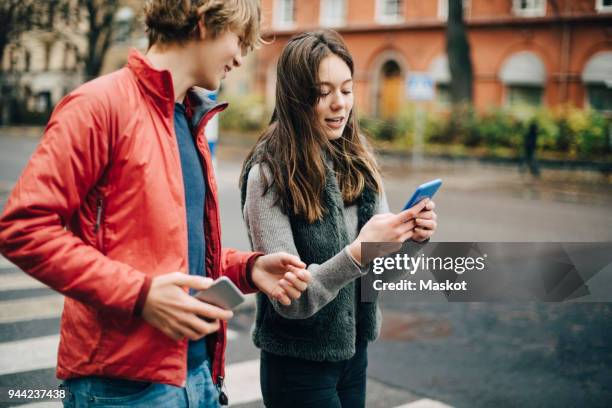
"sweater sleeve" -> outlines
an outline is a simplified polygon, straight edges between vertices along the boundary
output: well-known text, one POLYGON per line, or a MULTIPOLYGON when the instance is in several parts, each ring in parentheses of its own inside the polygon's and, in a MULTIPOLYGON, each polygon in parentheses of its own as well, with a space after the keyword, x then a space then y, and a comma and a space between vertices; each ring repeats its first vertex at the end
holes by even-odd
MULTIPOLYGON (((254 165, 250 171, 248 178, 245 204, 243 212, 253 251, 268 253, 282 251, 299 256, 294 240, 289 218, 284 214, 279 206, 274 204, 275 198, 272 188, 264 195, 264 182, 259 165, 254 165)), ((284 317, 292 319, 303 319, 311 316, 335 298, 342 287, 354 280, 362 276, 363 271, 344 248, 343 250, 322 264, 311 264, 306 266, 312 275, 312 279, 308 287, 299 299, 295 300, 288 306, 283 305, 274 299, 270 299, 276 311, 284 317)))

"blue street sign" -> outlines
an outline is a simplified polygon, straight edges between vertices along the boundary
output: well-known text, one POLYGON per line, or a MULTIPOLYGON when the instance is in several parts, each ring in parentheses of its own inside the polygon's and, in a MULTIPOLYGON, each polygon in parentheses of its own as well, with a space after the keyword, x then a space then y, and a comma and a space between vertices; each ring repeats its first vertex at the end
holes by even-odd
POLYGON ((435 94, 434 81, 432 77, 427 73, 410 73, 407 82, 407 89, 406 89, 408 98, 412 100, 423 101, 429 101, 434 99, 435 94))

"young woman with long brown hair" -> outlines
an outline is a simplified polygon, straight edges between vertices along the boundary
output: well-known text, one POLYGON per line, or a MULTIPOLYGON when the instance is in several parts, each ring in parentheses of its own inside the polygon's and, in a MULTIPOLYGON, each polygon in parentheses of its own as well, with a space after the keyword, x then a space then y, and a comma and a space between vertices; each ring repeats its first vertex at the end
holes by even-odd
MULTIPOLYGON (((279 59, 275 109, 270 124, 246 159, 241 179, 243 213, 253 249, 265 253, 281 251, 299 255, 312 275, 312 281, 300 298, 288 307, 264 295, 258 295, 256 322, 253 337, 256 345, 261 349, 261 377, 264 402, 268 407, 363 407, 365 403, 367 344, 378 336, 381 319, 376 303, 362 303, 359 299, 360 278, 365 271, 361 266, 361 242, 381 242, 426 241, 437 228, 433 201, 424 201, 397 215, 389 212, 378 167, 359 130, 353 102, 353 61, 341 37, 334 31, 325 30, 297 35, 286 45, 279 59)), ((288 293, 302 289, 299 270, 281 282, 288 293)))

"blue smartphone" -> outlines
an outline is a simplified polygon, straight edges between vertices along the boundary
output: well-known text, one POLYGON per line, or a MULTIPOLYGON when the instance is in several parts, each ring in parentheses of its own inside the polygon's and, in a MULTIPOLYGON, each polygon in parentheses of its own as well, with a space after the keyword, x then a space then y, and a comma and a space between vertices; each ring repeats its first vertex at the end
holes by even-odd
POLYGON ((403 208, 402 211, 406 210, 412 207, 425 198, 432 198, 439 188, 442 183, 441 179, 435 179, 419 186, 403 208))

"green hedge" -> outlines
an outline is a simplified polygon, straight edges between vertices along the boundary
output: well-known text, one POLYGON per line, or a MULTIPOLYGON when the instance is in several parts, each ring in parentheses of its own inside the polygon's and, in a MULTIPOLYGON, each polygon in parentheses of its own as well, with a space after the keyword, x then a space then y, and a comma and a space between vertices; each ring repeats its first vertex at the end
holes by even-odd
POLYGON ((571 107, 561 107, 551 110, 542 108, 537 110, 521 107, 511 109, 499 108, 478 113, 466 105, 449 111, 441 111, 415 112, 412 107, 406 107, 395 121, 391 121, 364 117, 360 122, 363 129, 373 138, 398 147, 412 147, 417 115, 423 115, 423 134, 425 143, 431 146, 458 145, 494 154, 500 150, 516 157, 522 154, 524 137, 531 123, 535 122, 538 127, 538 150, 554 157, 574 159, 609 159, 611 152, 610 134, 612 122, 611 118, 592 110, 583 110, 571 107))

